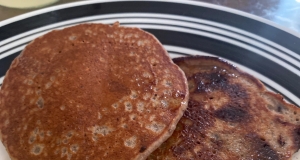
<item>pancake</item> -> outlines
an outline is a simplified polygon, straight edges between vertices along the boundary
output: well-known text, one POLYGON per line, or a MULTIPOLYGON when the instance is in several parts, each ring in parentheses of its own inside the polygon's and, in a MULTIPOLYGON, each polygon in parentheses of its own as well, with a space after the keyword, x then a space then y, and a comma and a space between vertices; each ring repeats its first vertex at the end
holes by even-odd
POLYGON ((259 80, 221 59, 213 57, 195 57, 177 58, 173 60, 184 71, 188 81, 190 95, 188 107, 178 124, 172 136, 150 155, 149 160, 168 160, 177 159, 184 160, 188 159, 201 160, 285 160, 291 159, 292 155, 300 149, 300 109, 293 105, 286 103, 281 95, 267 91, 263 84, 259 80))
POLYGON ((164 141, 171 135, 187 106, 188 92, 187 82, 183 72, 174 64, 161 44, 154 36, 140 29, 122 27, 116 22, 114 25, 94 24, 83 24, 61 30, 56 30, 34 40, 24 50, 12 63, 5 77, 0 93, 0 119, 1 139, 12 159, 24 160, 45 159, 86 160, 105 159, 144 159, 164 141))

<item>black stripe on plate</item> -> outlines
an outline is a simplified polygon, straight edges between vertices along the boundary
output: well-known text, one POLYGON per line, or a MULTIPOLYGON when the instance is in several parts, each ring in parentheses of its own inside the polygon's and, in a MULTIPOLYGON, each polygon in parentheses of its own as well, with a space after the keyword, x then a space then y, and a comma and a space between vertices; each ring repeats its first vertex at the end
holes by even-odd
POLYGON ((12 54, 0 60, 0 77, 4 76, 9 67, 11 63, 21 52, 17 52, 17 53, 12 54))
MULTIPOLYGON (((245 42, 233 37, 231 37, 224 35, 213 32, 208 31, 200 29, 188 27, 181 26, 175 25, 158 24, 148 23, 121 23, 124 24, 130 24, 134 25, 145 24, 152 25, 169 26, 179 27, 183 28, 197 30, 197 31, 201 31, 205 32, 210 33, 224 37, 235 40, 242 43, 246 44, 262 51, 268 54, 272 55, 278 59, 279 59, 299 70, 300 70, 300 65, 296 65, 292 63, 291 63, 285 59, 280 57, 281 56, 272 53, 268 51, 258 47, 250 43, 245 42)), ((14 48, 11 48, 7 50, 0 53, 0 55, 5 53, 6 52, 13 49, 17 47, 16 45, 14 48)), ((112 18, 106 18, 104 19, 98 19, 92 21, 103 20, 108 20, 112 18)), ((46 31, 50 31, 53 29, 49 29, 38 32, 38 33, 42 32, 46 31)), ((62 25, 58 27, 64 27, 69 26, 70 24, 66 25, 62 25)), ((17 45, 19 46, 23 45, 29 42, 28 40, 28 42, 24 42, 23 44, 17 45)), ((77 23, 72 23, 71 25, 76 24, 79 24, 77 23)), ((27 35, 29 36, 34 35, 34 34, 30 34, 32 35, 27 35)), ((289 56, 288 54, 285 55, 289 56)), ((281 53, 284 54, 286 53, 281 53)), ((136 18, 135 16, 134 18, 136 18)), ((250 36, 249 38, 251 38, 250 36)), ((274 49, 276 49, 275 47, 274 49)))
POLYGON ((168 53, 173 54, 185 56, 191 56, 191 54, 185 53, 174 51, 168 51, 168 53))
POLYGON ((90 4, 62 9, 41 14, 8 24, 0 28, 0 41, 21 33, 43 26, 71 19, 103 14, 116 13, 128 13, 132 12, 153 13, 159 13, 179 15, 193 17, 217 22, 236 27, 261 36, 281 45, 291 50, 300 55, 300 39, 295 36, 277 28, 256 20, 224 11, 204 7, 185 4, 166 2, 133 1, 127 1, 125 2, 111 2, 94 4, 90 4))
MULTIPOLYGON (((224 35, 217 33, 200 29, 195 28, 187 27, 176 25, 155 24, 149 23, 121 23, 124 25, 130 24, 133 25, 144 25, 142 24, 165 26, 178 27, 186 29, 191 29, 195 31, 200 31, 209 33, 220 36, 230 39, 234 40, 247 45, 264 52, 275 57, 280 60, 283 61, 288 64, 299 70, 300 70, 300 65, 294 65, 296 64, 291 63, 285 59, 281 57, 280 56, 266 50, 256 46, 252 44, 245 41, 243 41, 239 39, 225 35, 224 35)), ((289 56, 289 55, 283 52, 285 55, 289 56)), ((300 64, 300 62, 298 63, 300 64)))
MULTIPOLYGON (((122 17, 106 18, 102 18, 94 19, 93 21, 87 20, 79 22, 74 23, 70 23, 66 25, 55 26, 57 27, 42 30, 28 35, 14 40, 10 42, 3 44, 6 45, 12 43, 23 38, 46 31, 50 31, 57 28, 64 27, 72 25, 80 24, 81 23, 85 23, 102 20, 117 19, 136 18, 148 18, 164 20, 166 19, 169 20, 175 20, 179 21, 192 23, 197 24, 205 25, 210 27, 219 29, 232 33, 238 34, 238 35, 246 37, 258 42, 259 42, 280 52, 286 54, 286 55, 291 57, 298 61, 298 59, 292 55, 288 54, 284 51, 278 48, 272 46, 258 39, 253 38, 247 35, 242 34, 228 29, 215 26, 208 24, 197 22, 186 20, 180 20, 173 18, 166 18, 158 17, 144 16, 142 17, 137 16, 133 17, 122 17)), ((239 40, 240 39, 232 38, 233 39, 239 40)), ((253 46, 255 45, 248 43, 247 43, 253 46)), ((227 37, 229 36, 223 35, 221 36, 225 36, 227 37)), ((7 49, 6 51, 2 51, 4 52, 8 51, 7 49)), ((299 68, 300 68, 300 67, 296 66, 294 66, 299 68)), ((211 31, 207 31, 205 32, 209 32, 211 31)), ((287 62, 287 61, 283 59, 283 60, 287 62)), ((281 57, 276 56, 279 58, 281 57)), ((210 32, 213 33, 215 32, 210 32)), ((151 24, 150 22, 149 24, 151 24)), ((200 30, 199 28, 198 30, 200 30)), ((203 31, 205 31, 204 29, 203 31)), ((220 33, 219 35, 221 35, 220 33)), ((229 38, 231 38, 230 36, 229 38)), ((1 52, 0 54, 1 56, 1 52)))

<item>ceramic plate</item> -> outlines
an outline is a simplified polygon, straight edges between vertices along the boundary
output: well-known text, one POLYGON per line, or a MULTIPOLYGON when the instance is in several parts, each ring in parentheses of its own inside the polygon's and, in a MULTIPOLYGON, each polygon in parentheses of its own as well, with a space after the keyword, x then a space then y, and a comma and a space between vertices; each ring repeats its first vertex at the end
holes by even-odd
MULTIPOLYGON (((0 85, 4 78, 4 76, 12 61, 23 50, 26 45, 35 38, 55 29, 60 29, 82 23, 100 23, 111 24, 117 21, 122 25, 139 27, 155 35, 162 43, 172 57, 192 55, 208 55, 221 57, 236 65, 236 66, 260 79, 270 90, 282 94, 285 98, 289 102, 300 106, 300 35, 278 26, 267 20, 236 10, 200 2, 186 1, 153 0, 133 1, 111 0, 102 0, 101 2, 91 1, 85 1, 52 7, 32 12, 0 22, 0 85)), ((0 160, 7 160, 4 154, 0 154, 0 160)))

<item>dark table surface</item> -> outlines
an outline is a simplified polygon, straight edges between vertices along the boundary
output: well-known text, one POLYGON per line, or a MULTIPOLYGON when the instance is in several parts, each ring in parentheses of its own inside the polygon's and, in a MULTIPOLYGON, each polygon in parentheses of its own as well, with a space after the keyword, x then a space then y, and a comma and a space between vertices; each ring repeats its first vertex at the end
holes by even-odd
MULTIPOLYGON (((205 2, 237 9, 245 12, 265 18, 274 22, 280 25, 300 33, 300 0, 196 0, 198 1, 205 2)), ((16 9, 0 6, 0 21, 28 12, 35 10, 36 9, 16 9)), ((56 5, 73 2, 79 0, 61 0, 51 6, 56 5)))

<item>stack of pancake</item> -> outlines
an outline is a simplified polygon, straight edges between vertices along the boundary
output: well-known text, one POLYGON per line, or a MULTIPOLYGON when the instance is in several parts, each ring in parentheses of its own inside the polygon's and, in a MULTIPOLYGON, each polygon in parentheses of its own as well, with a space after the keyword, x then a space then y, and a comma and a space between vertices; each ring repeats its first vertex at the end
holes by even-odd
POLYGON ((142 159, 197 159, 204 160, 211 159, 215 160, 254 159, 291 159, 292 155, 300 149, 300 111, 296 106, 286 103, 280 95, 267 91, 260 81, 223 60, 215 57, 184 57, 172 60, 159 41, 152 35, 140 29, 123 27, 116 23, 112 25, 96 24, 83 24, 60 30, 56 30, 34 40, 24 50, 12 63, 6 74, 0 93, 0 130, 1 140, 12 159, 21 160, 49 159, 82 160, 115 159, 119 160, 142 159))

